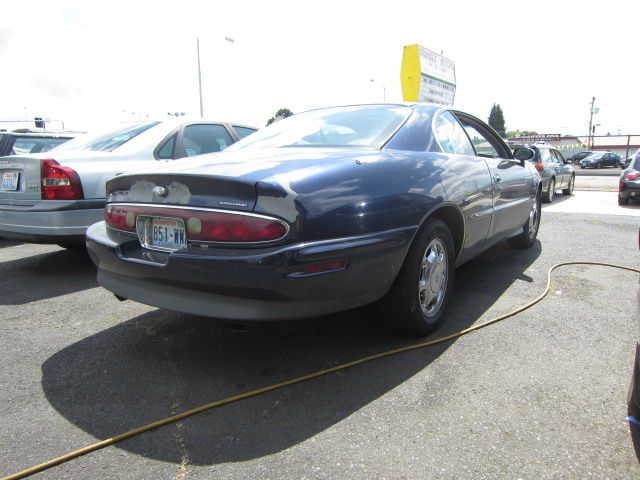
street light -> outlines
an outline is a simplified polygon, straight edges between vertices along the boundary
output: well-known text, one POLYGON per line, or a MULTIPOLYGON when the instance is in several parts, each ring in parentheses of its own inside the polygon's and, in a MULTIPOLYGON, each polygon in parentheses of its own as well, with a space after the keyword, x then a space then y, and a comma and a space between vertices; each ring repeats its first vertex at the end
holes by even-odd
MULTIPOLYGON (((202 85, 201 72, 200 49, 200 44, 198 36, 196 39, 197 47, 197 59, 198 73, 199 95, 200 117, 203 118, 203 108, 202 85)), ((224 40, 230 43, 235 43, 235 40, 233 38, 224 36, 224 40)))
POLYGON ((375 79, 370 79, 370 82, 374 82, 379 84, 382 87, 383 91, 383 102, 387 103, 386 102, 386 87, 379 81, 375 79))

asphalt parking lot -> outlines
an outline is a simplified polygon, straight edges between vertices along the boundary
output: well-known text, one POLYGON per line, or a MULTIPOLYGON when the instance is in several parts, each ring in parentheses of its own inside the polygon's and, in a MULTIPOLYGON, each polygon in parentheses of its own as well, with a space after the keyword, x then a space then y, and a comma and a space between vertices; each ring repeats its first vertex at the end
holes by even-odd
MULTIPOLYGON (((551 293, 543 302, 509 320, 443 345, 387 358, 217 409, 150 432, 37 474, 34 478, 183 479, 236 478, 521 478, 525 479, 640 478, 640 439, 631 437, 625 411, 636 340, 640 340, 640 295, 638 274, 601 267, 571 266, 555 273, 551 293)), ((0 333, 4 347, 0 352, 0 476, 5 476, 89 444, 189 408, 416 341, 379 327, 375 307, 298 322, 252 324, 244 334, 206 319, 162 311, 129 301, 120 302, 96 284, 94 267, 84 252, 0 240, 0 333)), ((502 314, 534 298, 545 287, 547 270, 555 263, 573 260, 607 262, 640 268, 638 245, 640 206, 618 207, 615 192, 577 190, 572 198, 559 197, 544 209, 538 243, 529 250, 514 250, 500 244, 459 269, 447 323, 434 337, 451 333, 502 314)))

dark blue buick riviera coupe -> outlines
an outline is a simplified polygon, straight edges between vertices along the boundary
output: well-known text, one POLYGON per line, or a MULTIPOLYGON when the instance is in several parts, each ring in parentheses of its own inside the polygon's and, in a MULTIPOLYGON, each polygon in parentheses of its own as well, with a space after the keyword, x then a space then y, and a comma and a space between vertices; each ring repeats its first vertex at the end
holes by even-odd
POLYGON ((431 332, 440 324, 452 290, 455 268, 503 239, 517 247, 530 247, 535 242, 540 220, 541 179, 528 160, 534 153, 525 147, 512 151, 488 125, 468 114, 431 104, 383 104, 335 107, 298 114, 255 133, 220 153, 193 157, 150 170, 118 176, 108 180, 105 220, 88 228, 87 247, 98 268, 98 283, 120 297, 175 311, 224 319, 243 320, 289 319, 322 315, 380 301, 390 326, 419 336, 431 332))

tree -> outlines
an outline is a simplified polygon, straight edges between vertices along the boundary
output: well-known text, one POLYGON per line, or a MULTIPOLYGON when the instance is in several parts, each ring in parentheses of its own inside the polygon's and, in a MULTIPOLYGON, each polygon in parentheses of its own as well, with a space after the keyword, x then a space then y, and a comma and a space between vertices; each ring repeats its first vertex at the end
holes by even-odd
POLYGON ((292 111, 287 108, 280 108, 273 117, 272 117, 267 121, 266 125, 268 126, 277 121, 288 117, 294 115, 292 111))
POLYGON ((505 137, 506 133, 504 116, 501 108, 499 104, 494 103, 491 109, 488 121, 489 125, 498 133, 503 137, 505 137))

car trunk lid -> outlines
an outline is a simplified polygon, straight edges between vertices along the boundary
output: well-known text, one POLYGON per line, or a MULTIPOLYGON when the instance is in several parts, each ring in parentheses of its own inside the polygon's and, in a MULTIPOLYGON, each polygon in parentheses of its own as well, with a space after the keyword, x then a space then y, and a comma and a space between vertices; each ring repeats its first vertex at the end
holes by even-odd
POLYGON ((148 174, 130 175, 114 177, 107 184, 107 202, 112 203, 136 203, 187 206, 206 208, 219 208, 244 211, 251 211, 254 207, 256 200, 256 192, 254 182, 234 178, 171 173, 163 174, 148 174))
POLYGON ((41 199, 41 159, 28 156, 9 156, 0 158, 0 203, 4 204, 31 203, 41 199))

